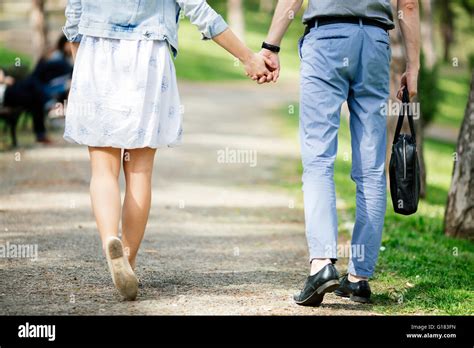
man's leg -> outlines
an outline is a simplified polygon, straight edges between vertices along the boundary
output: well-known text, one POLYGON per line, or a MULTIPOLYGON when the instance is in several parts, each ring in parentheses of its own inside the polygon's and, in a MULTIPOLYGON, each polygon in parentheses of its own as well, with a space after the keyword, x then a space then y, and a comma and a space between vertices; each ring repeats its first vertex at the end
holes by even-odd
POLYGON ((340 121, 341 104, 346 100, 353 71, 348 63, 357 59, 361 41, 357 37, 357 25, 328 25, 311 31, 305 39, 301 52, 302 59, 301 78, 301 97, 300 132, 303 169, 303 186, 305 206, 306 232, 311 264, 311 272, 301 292, 294 297, 297 304, 308 306, 320 306, 325 294, 336 290, 339 286, 339 274, 330 259, 337 259, 337 222, 336 199, 334 180, 334 164, 337 152, 337 137, 340 121))
POLYGON ((386 208, 386 185, 385 168, 386 146, 386 116, 384 112, 389 94, 389 71, 390 57, 389 38, 387 33, 379 28, 371 26, 365 26, 361 29, 363 33, 363 43, 361 59, 358 63, 357 73, 351 85, 348 101, 350 112, 350 121, 352 152, 352 171, 351 175, 357 186, 356 201, 356 219, 352 239, 352 253, 349 264, 349 280, 355 281, 370 277, 373 274, 380 246, 386 208))
POLYGON ((346 100, 349 86, 349 72, 345 63, 345 59, 350 54, 351 38, 347 36, 341 37, 338 29, 333 30, 327 27, 314 29, 305 39, 302 48, 300 118, 300 137, 303 168, 303 184, 307 241, 312 265, 311 274, 315 274, 333 259, 337 259, 337 222, 336 199, 334 180, 334 164, 337 152, 337 138, 340 121, 341 104, 346 100))

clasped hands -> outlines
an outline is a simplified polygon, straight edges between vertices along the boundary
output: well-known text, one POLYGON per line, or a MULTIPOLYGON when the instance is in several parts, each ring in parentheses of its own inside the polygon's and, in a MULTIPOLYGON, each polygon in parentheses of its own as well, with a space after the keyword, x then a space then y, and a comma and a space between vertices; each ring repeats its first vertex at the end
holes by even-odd
POLYGON ((246 73, 248 77, 260 84, 272 82, 277 82, 279 77, 280 69, 280 63, 278 54, 273 52, 266 49, 262 49, 259 53, 253 53, 249 55, 248 59, 244 60, 243 62, 246 73))

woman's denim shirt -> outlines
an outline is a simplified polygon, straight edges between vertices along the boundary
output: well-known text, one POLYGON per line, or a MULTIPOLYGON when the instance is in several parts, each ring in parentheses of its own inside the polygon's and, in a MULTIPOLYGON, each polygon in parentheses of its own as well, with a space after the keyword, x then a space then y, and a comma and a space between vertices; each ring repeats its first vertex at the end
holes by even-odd
POLYGON ((202 33, 204 39, 210 39, 226 30, 228 26, 222 17, 209 6, 205 0, 68 0, 66 11, 66 23, 62 30, 69 41, 77 42, 81 40, 82 35, 119 39, 134 40, 166 40, 170 45, 174 55, 176 56, 178 47, 178 24, 181 10, 202 33))

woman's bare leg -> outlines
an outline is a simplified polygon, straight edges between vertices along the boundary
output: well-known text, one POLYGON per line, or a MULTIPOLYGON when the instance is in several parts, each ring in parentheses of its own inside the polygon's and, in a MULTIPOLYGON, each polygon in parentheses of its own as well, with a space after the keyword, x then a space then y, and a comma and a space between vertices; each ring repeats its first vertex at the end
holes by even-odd
POLYGON ((91 162, 92 173, 90 187, 92 205, 102 243, 103 248, 114 284, 117 289, 127 300, 134 300, 138 292, 138 281, 124 253, 124 248, 122 242, 117 238, 120 218, 121 206, 121 200, 119 184, 118 180, 120 171, 121 161, 121 149, 111 148, 99 148, 89 147, 91 162))
POLYGON ((151 191, 152 175, 154 160, 156 149, 146 148, 139 149, 125 150, 123 158, 123 164, 126 182, 126 191, 122 214, 122 240, 129 257, 130 266, 135 269, 135 262, 138 250, 144 235, 145 230, 148 219, 151 202, 151 191))
POLYGON ((111 148, 89 147, 90 160, 91 164, 91 175, 90 188, 92 207, 101 239, 103 248, 105 251, 106 242, 109 237, 118 236, 119 223, 120 219, 121 201, 120 191, 118 179, 120 171, 121 159, 121 149, 111 148))

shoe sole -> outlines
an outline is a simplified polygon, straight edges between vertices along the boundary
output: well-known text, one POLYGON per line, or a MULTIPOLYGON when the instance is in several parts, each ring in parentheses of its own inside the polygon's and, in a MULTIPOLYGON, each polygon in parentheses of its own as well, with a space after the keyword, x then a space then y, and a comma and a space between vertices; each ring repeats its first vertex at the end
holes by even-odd
POLYGON ((350 295, 350 300, 358 303, 362 303, 366 304, 370 303, 370 299, 368 298, 358 296, 350 295))
POLYGON ((129 270, 126 264, 127 261, 124 258, 122 242, 117 238, 113 238, 107 243, 106 254, 109 267, 115 287, 126 300, 135 300, 138 292, 138 282, 136 277, 133 272, 129 270))
POLYGON ((338 280, 331 280, 318 287, 309 297, 302 301, 295 301, 297 305, 308 306, 314 306, 319 307, 321 304, 323 300, 325 294, 328 293, 335 291, 339 286, 340 284, 338 280))
POLYGON ((368 298, 352 295, 347 294, 339 292, 337 290, 333 293, 337 296, 340 297, 347 299, 349 299, 354 302, 361 303, 370 303, 370 298, 368 298))

